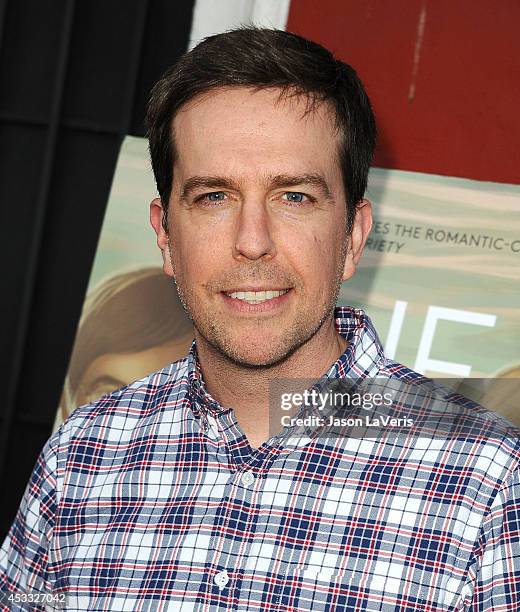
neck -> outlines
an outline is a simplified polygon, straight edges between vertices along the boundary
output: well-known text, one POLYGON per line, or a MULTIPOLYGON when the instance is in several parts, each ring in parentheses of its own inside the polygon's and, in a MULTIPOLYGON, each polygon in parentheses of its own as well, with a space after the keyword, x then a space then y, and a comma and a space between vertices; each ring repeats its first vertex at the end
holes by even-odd
POLYGON ((233 408, 238 422, 252 447, 257 447, 269 437, 269 381, 285 378, 304 379, 316 379, 325 374, 331 366, 345 350, 348 343, 335 329, 333 315, 331 315, 311 338, 282 361, 270 366, 247 367, 232 361, 211 345, 195 330, 199 361, 207 390, 221 405, 233 408))

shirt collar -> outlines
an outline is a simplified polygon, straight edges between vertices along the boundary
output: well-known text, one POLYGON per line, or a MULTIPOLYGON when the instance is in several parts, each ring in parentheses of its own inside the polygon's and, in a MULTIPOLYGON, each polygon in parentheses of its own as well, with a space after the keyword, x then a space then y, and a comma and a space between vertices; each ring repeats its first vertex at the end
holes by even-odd
MULTIPOLYGON (((348 344, 345 350, 322 378, 322 385, 329 379, 342 378, 349 378, 357 381, 369 377, 374 377, 383 365, 385 358, 383 348, 376 331, 370 319, 363 310, 345 306, 335 307, 334 314, 336 330, 347 340, 348 344)), ((203 377, 197 353, 196 341, 193 341, 188 356, 188 377, 190 393, 197 401, 198 406, 193 406, 194 412, 198 414, 199 409, 206 411, 216 417, 232 410, 222 407, 207 391, 203 377)))

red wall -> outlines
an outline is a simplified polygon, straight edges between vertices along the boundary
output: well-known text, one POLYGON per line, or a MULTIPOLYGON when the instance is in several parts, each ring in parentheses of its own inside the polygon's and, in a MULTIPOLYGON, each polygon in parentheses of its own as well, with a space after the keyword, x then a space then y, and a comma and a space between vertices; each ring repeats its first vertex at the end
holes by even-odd
POLYGON ((287 28, 326 46, 356 69, 365 84, 375 110, 380 134, 375 166, 520 184, 520 2, 516 0, 403 0, 384 1, 322 0, 292 0, 287 28), (409 99, 421 11, 424 19, 424 31, 415 81, 415 98, 409 99))

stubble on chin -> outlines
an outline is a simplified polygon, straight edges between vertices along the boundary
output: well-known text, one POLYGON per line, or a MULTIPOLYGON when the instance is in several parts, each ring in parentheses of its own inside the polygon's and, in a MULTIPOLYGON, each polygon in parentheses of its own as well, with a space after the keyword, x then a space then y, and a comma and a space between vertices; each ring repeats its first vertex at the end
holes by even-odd
MULTIPOLYGON (((333 314, 341 286, 343 269, 348 246, 346 241, 342 244, 340 257, 337 263, 333 287, 321 306, 307 302, 304 288, 299 280, 289 276, 291 283, 287 281, 287 275, 279 284, 284 287, 284 282, 295 286, 297 303, 291 321, 282 323, 277 331, 273 335, 273 326, 278 325, 275 319, 270 321, 263 317, 256 319, 249 318, 249 325, 256 324, 258 329, 246 329, 242 332, 223 316, 211 309, 198 298, 178 274, 173 278, 180 302, 199 335, 214 350, 228 361, 241 367, 262 368, 274 366, 282 362, 317 334, 324 324, 333 314)), ((211 283, 204 287, 217 295, 219 289, 234 285, 230 278, 223 281, 211 283)), ((253 266, 253 277, 265 279, 281 278, 272 270, 263 275, 259 273, 260 267, 253 266)))
MULTIPOLYGON (((282 362, 317 334, 333 313, 341 285, 341 277, 336 282, 334 290, 318 312, 313 304, 308 304, 304 307, 297 305, 290 321, 277 322, 275 318, 270 321, 264 317, 256 319, 249 317, 247 326, 237 325, 215 312, 210 310, 189 292, 185 290, 179 282, 175 283, 180 300, 187 314, 201 338, 206 342, 221 356, 233 364, 241 367, 256 368, 272 367, 282 362), (278 329, 272 329, 278 325, 278 329)), ((300 299, 300 303, 305 303, 306 299, 300 299)))

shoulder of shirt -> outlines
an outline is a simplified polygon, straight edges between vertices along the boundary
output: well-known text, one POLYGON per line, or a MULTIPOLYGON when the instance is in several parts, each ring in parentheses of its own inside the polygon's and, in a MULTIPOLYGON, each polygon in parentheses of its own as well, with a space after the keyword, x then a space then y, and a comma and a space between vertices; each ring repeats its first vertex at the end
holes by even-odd
POLYGON ((74 409, 69 416, 59 427, 49 440, 50 445, 62 446, 72 438, 84 436, 94 432, 105 431, 110 428, 111 423, 116 423, 120 428, 124 418, 125 426, 131 428, 139 426, 142 421, 165 409, 173 410, 180 409, 187 394, 188 382, 188 357, 186 356, 160 370, 152 373, 121 388, 105 395, 91 403, 80 406, 74 409))
POLYGON ((465 427, 471 431, 471 435, 480 438, 501 464, 507 463, 507 475, 520 472, 520 428, 498 413, 459 393, 437 381, 427 377, 383 355, 380 365, 378 376, 387 377, 404 383, 415 389, 420 389, 421 397, 429 397, 441 400, 451 407, 452 414, 456 414, 460 422, 464 422, 465 427))

